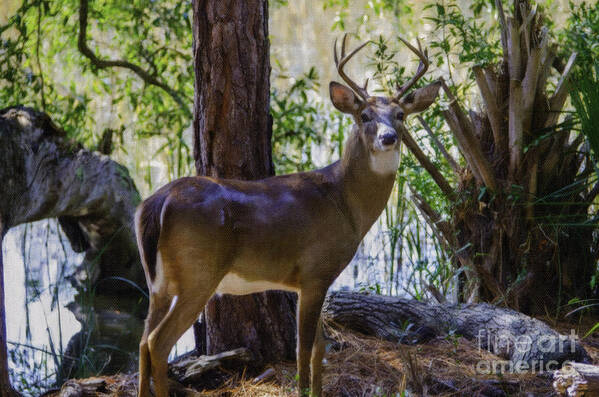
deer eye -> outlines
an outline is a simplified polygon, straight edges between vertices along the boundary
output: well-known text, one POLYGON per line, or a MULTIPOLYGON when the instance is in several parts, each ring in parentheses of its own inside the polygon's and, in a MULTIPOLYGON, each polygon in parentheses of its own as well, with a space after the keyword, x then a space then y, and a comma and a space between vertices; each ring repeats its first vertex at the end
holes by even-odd
POLYGON ((367 122, 371 121, 371 117, 366 113, 362 113, 361 116, 362 123, 363 122, 367 122))
POLYGON ((396 113, 396 119, 400 121, 403 121, 404 117, 404 113, 400 111, 396 113))

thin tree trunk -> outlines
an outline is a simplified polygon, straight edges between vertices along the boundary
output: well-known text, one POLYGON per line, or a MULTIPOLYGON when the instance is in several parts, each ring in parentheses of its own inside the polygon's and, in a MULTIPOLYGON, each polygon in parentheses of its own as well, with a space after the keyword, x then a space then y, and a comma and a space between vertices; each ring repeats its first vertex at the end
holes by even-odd
POLYGON ((3 239, 6 233, 1 214, 0 215, 0 397, 6 397, 13 396, 16 394, 12 388, 9 377, 9 373, 7 347, 6 319, 5 312, 5 303, 4 280, 3 276, 4 274, 2 249, 3 245, 3 239))
MULTIPOLYGON (((271 153, 272 120, 269 111, 269 79, 268 0, 234 0, 220 1, 194 0, 193 47, 195 72, 194 135, 194 153, 197 174, 209 176, 253 180, 274 175, 271 153)), ((295 296, 277 291, 240 297, 226 296, 212 298, 205 311, 207 353, 212 354, 241 347, 249 347, 254 355, 254 365, 258 367, 267 362, 293 358, 295 350, 295 296)))

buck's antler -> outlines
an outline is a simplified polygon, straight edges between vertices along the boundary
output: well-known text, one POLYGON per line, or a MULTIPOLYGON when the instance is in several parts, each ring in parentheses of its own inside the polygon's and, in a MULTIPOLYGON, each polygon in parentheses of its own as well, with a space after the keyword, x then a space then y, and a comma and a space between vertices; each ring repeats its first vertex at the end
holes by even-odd
POLYGON ((366 79, 363 87, 361 87, 346 75, 343 68, 348 61, 350 59, 360 50, 367 45, 371 41, 366 41, 355 49, 350 53, 346 55, 347 34, 344 34, 342 41, 341 50, 341 59, 339 59, 337 52, 337 39, 335 39, 334 48, 334 60, 339 74, 346 83, 361 97, 365 100, 370 97, 367 91, 368 79, 366 79))
POLYGON ((416 73, 408 83, 402 86, 398 87, 398 90, 395 96, 395 99, 398 100, 425 74, 427 70, 429 65, 428 56, 427 57, 428 52, 426 49, 423 51, 419 40, 417 38, 418 50, 407 41, 401 37, 398 38, 413 52, 420 58, 420 62, 416 73))

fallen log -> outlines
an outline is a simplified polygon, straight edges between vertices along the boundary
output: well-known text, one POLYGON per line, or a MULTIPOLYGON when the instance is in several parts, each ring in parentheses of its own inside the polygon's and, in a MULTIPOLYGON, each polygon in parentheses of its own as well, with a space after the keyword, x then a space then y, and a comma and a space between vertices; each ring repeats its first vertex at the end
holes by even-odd
POLYGON ((221 367, 225 368, 238 367, 242 367, 246 365, 252 360, 252 356, 250 350, 246 348, 240 348, 224 352, 214 355, 206 356, 208 355, 194 356, 192 355, 183 357, 169 364, 169 369, 175 374, 178 381, 187 384, 198 380, 208 371, 221 367))
POLYGON ((553 379, 554 379, 553 386, 556 392, 560 395, 565 395, 569 397, 591 396, 595 396, 599 395, 599 366, 592 365, 575 362, 568 362, 561 369, 554 372, 553 379))
POLYGON ((370 295, 344 291, 332 292, 327 298, 323 308, 324 322, 336 328, 344 328, 398 343, 413 344, 422 343, 435 337, 451 335, 458 335, 475 342, 480 349, 485 349, 509 361, 509 372, 520 372, 532 370, 555 370, 565 361, 590 362, 590 357, 578 341, 574 333, 566 336, 560 334, 541 321, 512 310, 483 303, 479 304, 429 304, 419 301, 379 295, 370 295))

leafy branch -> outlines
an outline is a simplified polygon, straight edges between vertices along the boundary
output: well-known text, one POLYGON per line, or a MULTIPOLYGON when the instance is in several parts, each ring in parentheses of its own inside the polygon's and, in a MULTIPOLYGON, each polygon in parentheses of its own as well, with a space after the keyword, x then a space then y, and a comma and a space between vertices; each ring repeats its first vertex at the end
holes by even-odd
POLYGON ((118 67, 128 69, 137 75, 147 84, 155 86, 165 91, 182 109, 186 116, 191 118, 192 114, 190 109, 178 92, 152 74, 141 68, 140 66, 124 60, 107 60, 97 57, 88 45, 86 40, 88 21, 88 0, 80 0, 79 13, 79 23, 78 46, 79 51, 90 60, 93 65, 99 69, 118 67))

